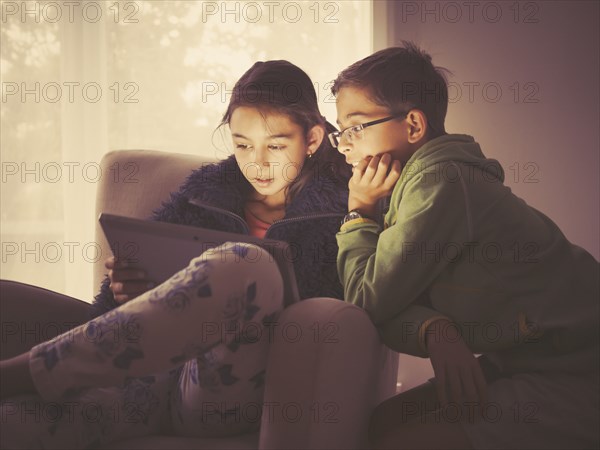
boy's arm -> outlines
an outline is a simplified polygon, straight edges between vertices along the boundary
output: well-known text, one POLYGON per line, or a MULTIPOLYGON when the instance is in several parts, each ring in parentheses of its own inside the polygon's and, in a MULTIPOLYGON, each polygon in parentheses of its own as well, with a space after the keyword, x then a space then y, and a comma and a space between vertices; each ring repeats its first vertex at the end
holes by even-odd
POLYGON ((461 246, 469 240, 467 209, 460 181, 451 182, 439 176, 439 166, 423 172, 406 183, 397 211, 397 216, 390 227, 381 232, 376 222, 347 222, 337 235, 338 247, 338 270, 345 289, 345 300, 366 310, 375 324, 381 327, 387 344, 400 351, 423 356, 427 356, 423 343, 424 335, 423 331, 432 320, 444 316, 438 312, 425 306, 412 304, 433 282, 449 263, 443 256, 442 250, 449 244, 461 246))

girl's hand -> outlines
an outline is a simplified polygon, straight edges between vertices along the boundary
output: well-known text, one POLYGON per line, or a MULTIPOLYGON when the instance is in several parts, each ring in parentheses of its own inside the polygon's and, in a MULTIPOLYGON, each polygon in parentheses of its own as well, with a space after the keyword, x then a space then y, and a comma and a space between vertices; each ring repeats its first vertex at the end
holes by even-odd
POLYGON ((487 384, 479 363, 460 335, 460 331, 450 320, 440 319, 430 324, 426 331, 427 347, 435 375, 435 383, 438 397, 442 407, 446 406, 451 402, 458 404, 464 413, 462 417, 473 418, 481 415, 486 403, 486 396, 487 384))
POLYGON ((390 194, 399 178, 401 171, 401 167, 400 162, 396 160, 392 162, 391 155, 385 153, 382 157, 376 156, 360 161, 358 165, 353 169, 353 175, 349 182, 349 196, 348 209, 351 210, 357 209, 361 212, 372 217, 375 211, 375 207, 378 200, 390 194), (391 170, 387 172, 391 164, 391 170))
POLYGON ((118 304, 122 304, 142 294, 153 287, 154 283, 147 279, 145 271, 138 269, 128 268, 126 261, 117 261, 114 256, 109 258, 105 262, 105 267, 109 269, 108 276, 111 282, 110 287, 115 300, 118 304))

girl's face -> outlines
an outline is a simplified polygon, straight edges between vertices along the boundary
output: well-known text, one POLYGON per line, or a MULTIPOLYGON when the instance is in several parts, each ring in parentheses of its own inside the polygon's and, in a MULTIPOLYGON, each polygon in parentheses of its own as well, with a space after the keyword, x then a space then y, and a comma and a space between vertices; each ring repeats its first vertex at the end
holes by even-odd
POLYGON ((272 197, 270 201, 285 203, 286 188, 295 180, 300 173, 306 157, 317 149, 323 137, 322 127, 316 126, 309 132, 309 136, 305 138, 302 128, 291 120, 286 114, 244 106, 240 106, 233 111, 229 124, 233 142, 235 158, 244 176, 251 184, 258 194, 262 196, 272 197))

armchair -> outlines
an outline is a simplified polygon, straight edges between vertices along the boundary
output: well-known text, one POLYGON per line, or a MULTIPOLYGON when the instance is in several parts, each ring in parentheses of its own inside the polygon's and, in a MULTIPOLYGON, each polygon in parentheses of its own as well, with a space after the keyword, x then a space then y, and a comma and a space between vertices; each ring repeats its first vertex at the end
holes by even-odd
MULTIPOLYGON (((383 345, 376 330, 364 310, 339 300, 321 298, 302 301, 285 309, 280 317, 280 326, 293 322, 304 338, 294 342, 276 338, 271 346, 267 368, 264 405, 271 405, 268 414, 263 413, 260 432, 221 439, 209 439, 156 435, 114 442, 109 449, 163 449, 168 448, 187 449, 212 448, 282 449, 289 448, 350 449, 367 448, 367 429, 371 413, 377 404, 395 394, 398 369, 398 355, 383 345), (335 323, 334 333, 315 334, 315 324, 335 323)), ((182 183, 191 170, 209 161, 196 156, 144 150, 110 151, 101 161, 102 172, 121 175, 103 177, 97 190, 96 211, 142 218, 148 218, 152 210, 182 183)), ((15 302, 2 302, 2 321, 42 324, 67 318, 72 325, 85 322, 89 305, 78 300, 61 297, 53 306, 40 304, 33 297, 15 302)), ((2 359, 26 350, 36 343, 35 338, 26 342, 10 339, 2 343, 2 359)), ((94 267, 95 290, 105 274, 103 257, 94 267)), ((110 254, 110 248, 97 224, 96 239, 105 255, 110 254)), ((10 282, 2 282, 5 293, 10 289, 10 282)))

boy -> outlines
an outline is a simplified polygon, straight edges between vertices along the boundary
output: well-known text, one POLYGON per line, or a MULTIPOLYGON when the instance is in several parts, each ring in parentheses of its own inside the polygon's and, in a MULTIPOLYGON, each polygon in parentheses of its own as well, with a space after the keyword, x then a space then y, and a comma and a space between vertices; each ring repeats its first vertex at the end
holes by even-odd
POLYGON ((444 127, 448 95, 444 70, 433 66, 430 56, 406 41, 403 47, 383 49, 340 72, 333 86, 341 132, 330 133, 330 140, 353 166, 347 214, 338 234, 338 270, 345 288, 345 300, 364 308, 378 327, 384 343, 397 351, 431 358, 439 403, 431 408, 432 388, 425 385, 389 400, 379 406, 372 418, 371 439, 380 448, 565 448, 598 446, 598 263, 584 250, 570 243, 550 219, 514 195, 503 183, 503 170, 497 161, 486 158, 472 136, 447 134, 444 127), (380 228, 377 202, 391 193, 390 207, 380 228), (478 360, 472 353, 484 354, 478 360))

